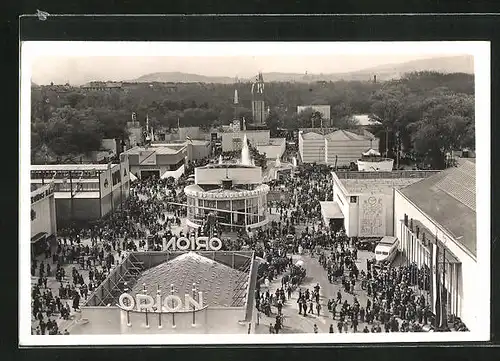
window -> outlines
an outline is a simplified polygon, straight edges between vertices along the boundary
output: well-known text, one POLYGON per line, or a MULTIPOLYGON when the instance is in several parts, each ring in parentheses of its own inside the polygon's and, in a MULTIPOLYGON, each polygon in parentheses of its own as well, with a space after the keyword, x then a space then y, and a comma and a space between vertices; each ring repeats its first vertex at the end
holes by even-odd
POLYGON ((357 203, 357 196, 351 196, 350 199, 350 203, 357 203))

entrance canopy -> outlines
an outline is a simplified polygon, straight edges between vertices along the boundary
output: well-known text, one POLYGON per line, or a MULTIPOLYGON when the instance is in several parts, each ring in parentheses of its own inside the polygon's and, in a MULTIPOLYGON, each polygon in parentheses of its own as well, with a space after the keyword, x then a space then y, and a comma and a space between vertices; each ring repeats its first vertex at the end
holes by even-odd
POLYGON ((320 202, 321 209, 322 215, 324 219, 344 219, 344 216, 339 206, 336 202, 332 201, 328 201, 324 202, 320 202))
POLYGON ((44 232, 39 232, 41 233, 37 233, 35 236, 31 237, 31 244, 34 244, 41 240, 46 238, 47 235, 48 237, 48 233, 44 232))

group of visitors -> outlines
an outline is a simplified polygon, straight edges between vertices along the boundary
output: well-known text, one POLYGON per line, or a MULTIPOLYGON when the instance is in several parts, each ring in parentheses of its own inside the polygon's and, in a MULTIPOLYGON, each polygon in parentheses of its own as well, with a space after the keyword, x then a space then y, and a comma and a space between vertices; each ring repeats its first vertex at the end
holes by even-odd
MULTIPOLYGON (((70 320, 72 312, 80 310, 81 302, 87 300, 89 296, 109 274, 112 268, 125 257, 128 251, 137 250, 139 246, 146 247, 145 240, 148 234, 156 234, 159 230, 168 229, 175 223, 165 219, 163 211, 170 206, 164 200, 171 199, 181 202, 177 182, 171 179, 165 180, 152 180, 136 181, 131 188, 131 195, 122 203, 121 207, 104 218, 86 226, 72 225, 59 231, 57 244, 46 249, 40 260, 36 258, 32 259, 31 274, 35 282, 32 289, 33 334, 61 334, 57 328, 57 320, 70 320)), ((181 208, 172 211, 182 217, 181 208)))
MULTIPOLYGON (((258 271, 259 282, 255 295, 255 305, 259 312, 275 320, 269 327, 269 333, 280 333, 284 326, 283 309, 296 293, 298 314, 304 317, 324 315, 328 310, 328 316, 337 323, 329 326, 329 333, 340 332, 417 332, 433 322, 427 295, 430 285, 430 272, 428 268, 419 268, 412 264, 378 270, 368 261, 366 271, 358 269, 358 249, 342 230, 327 230, 320 226, 321 212, 320 201, 333 200, 333 190, 328 167, 300 167, 296 175, 271 184, 271 189, 284 195, 283 199, 270 202, 269 211, 279 215, 279 220, 271 222, 269 227, 250 231, 241 229, 231 242, 223 242, 224 250, 253 250, 261 261, 258 271), (327 300, 325 311, 318 283, 311 290, 299 286, 305 275, 305 269, 293 263, 291 254, 305 254, 318 259, 331 285, 339 286, 336 298, 327 300), (269 284, 281 275, 281 286, 270 293, 269 284), (367 302, 359 302, 360 292, 366 292, 367 302), (295 232, 298 226, 305 227, 301 232, 295 232)), ((115 265, 125 258, 128 252, 143 249, 161 250, 167 238, 184 235, 173 230, 181 224, 180 219, 186 215, 186 198, 182 190, 187 178, 182 176, 181 180, 152 178, 134 181, 130 195, 119 208, 104 218, 85 227, 73 225, 61 231, 56 246, 46 251, 44 260, 32 259, 31 272, 33 279, 32 296, 33 334, 69 334, 67 330, 61 333, 57 322, 71 319, 72 312, 80 310, 80 306, 107 277, 115 265)), ((210 230, 213 235, 221 236, 226 229, 216 223, 210 230)), ((464 329, 464 325, 457 319, 455 328, 464 329)), ((312 331, 319 333, 318 327, 315 323, 312 331)), ((204 229, 200 232, 208 233, 209 229, 204 229)))

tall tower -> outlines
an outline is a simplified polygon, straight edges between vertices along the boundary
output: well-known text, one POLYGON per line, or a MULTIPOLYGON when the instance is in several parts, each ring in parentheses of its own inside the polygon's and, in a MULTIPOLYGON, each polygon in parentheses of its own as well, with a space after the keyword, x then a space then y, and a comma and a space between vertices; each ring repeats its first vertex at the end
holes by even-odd
POLYGON ((252 107, 253 123, 257 125, 261 125, 265 124, 266 119, 265 115, 264 92, 264 82, 263 77, 261 72, 259 72, 254 83, 253 82, 251 90, 252 96, 252 107))
POLYGON ((239 103, 238 92, 238 91, 236 88, 234 92, 233 105, 233 128, 234 126, 237 130, 241 130, 241 122, 238 116, 238 112, 237 111, 239 103))

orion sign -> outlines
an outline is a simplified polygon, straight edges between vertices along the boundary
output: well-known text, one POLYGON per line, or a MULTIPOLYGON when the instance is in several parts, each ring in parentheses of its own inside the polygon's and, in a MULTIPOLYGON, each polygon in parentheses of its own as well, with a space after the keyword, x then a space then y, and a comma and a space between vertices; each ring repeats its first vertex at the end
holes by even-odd
POLYGON ((222 241, 218 238, 215 237, 210 239, 207 237, 199 237, 195 238, 193 237, 189 239, 185 237, 181 237, 177 238, 173 237, 166 243, 166 251, 170 250, 177 251, 175 250, 186 251, 219 251, 222 247, 222 241))
POLYGON ((198 294, 198 300, 195 300, 193 296, 185 294, 184 299, 176 295, 168 295, 162 299, 162 295, 158 293, 155 298, 146 294, 136 294, 135 298, 131 295, 127 293, 124 293, 120 295, 118 302, 119 307, 126 311, 151 312, 159 312, 168 313, 197 311, 203 309, 203 295, 201 291, 198 294))

